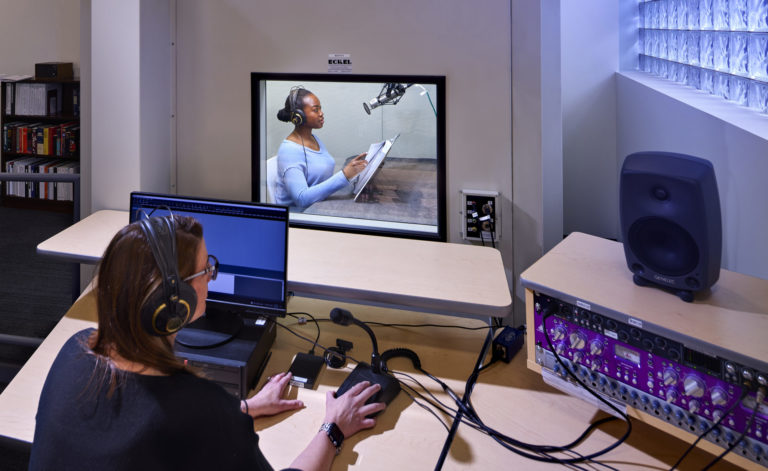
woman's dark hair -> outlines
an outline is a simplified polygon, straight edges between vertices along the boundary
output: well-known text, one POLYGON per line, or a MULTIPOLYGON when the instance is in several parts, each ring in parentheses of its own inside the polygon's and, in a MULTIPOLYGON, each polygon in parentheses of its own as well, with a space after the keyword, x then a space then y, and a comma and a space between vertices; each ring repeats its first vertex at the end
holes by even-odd
MULTIPOLYGON (((293 111, 291 101, 291 94, 289 94, 285 101, 284 108, 279 110, 277 114, 278 120, 285 122, 291 122, 291 112, 293 111)), ((299 88, 296 93, 296 105, 298 108, 303 110, 304 102, 304 98, 308 95, 313 94, 308 90, 303 88, 299 88)))
MULTIPOLYGON (((110 395, 125 378, 109 359, 114 353, 126 360, 151 367, 165 374, 171 374, 182 371, 191 371, 174 354, 171 342, 168 337, 155 337, 143 328, 140 317, 141 308, 151 293, 161 285, 160 272, 151 249, 149 240, 139 223, 135 222, 121 229, 110 242, 98 267, 95 285, 97 300, 98 328, 89 338, 89 347, 97 357, 101 375, 96 373, 101 385, 108 380, 110 395)), ((182 279, 194 273, 197 255, 203 236, 203 226, 194 218, 183 216, 174 216, 176 231, 176 245, 179 275, 182 279)))

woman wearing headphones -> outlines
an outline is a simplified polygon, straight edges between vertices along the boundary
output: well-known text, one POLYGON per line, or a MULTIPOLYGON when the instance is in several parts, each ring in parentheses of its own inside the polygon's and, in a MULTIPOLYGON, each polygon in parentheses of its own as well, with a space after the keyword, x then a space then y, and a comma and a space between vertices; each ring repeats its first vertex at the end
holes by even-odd
MULTIPOLYGON (((283 373, 272 377, 258 394, 242 402, 216 384, 201 377, 173 354, 175 332, 204 313, 209 281, 217 277, 218 261, 207 253, 200 223, 193 218, 177 216, 142 220, 124 227, 111 241, 99 265, 94 287, 99 328, 81 331, 68 340, 53 363, 41 393, 29 470, 73 469, 124 470, 211 469, 272 470, 259 448, 252 419, 303 407, 302 401, 282 399, 291 374, 283 373)), ((367 415, 384 408, 384 404, 364 404, 378 389, 378 385, 360 384, 337 398, 329 391, 326 400, 325 429, 334 428, 347 437, 375 424, 367 415)), ((305 470, 328 470, 337 450, 326 430, 317 433, 291 466, 305 470)))
POLYGON ((293 123, 295 127, 279 147, 277 155, 278 163, 278 174, 275 199, 276 203, 293 207, 305 208, 318 201, 324 200, 333 193, 349 185, 349 181, 363 170, 368 163, 365 159, 366 153, 361 154, 352 159, 342 170, 334 173, 335 161, 323 144, 311 131, 323 127, 324 117, 319 99, 313 94, 302 87, 294 87, 286 99, 284 108, 278 111, 277 116, 279 120, 293 123))

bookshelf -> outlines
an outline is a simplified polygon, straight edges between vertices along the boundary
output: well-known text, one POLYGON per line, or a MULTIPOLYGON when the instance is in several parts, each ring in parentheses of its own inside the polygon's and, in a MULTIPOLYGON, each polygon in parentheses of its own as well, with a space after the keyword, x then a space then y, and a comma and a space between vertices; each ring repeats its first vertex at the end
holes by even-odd
MULTIPOLYGON (((79 173, 80 155, 80 83, 78 79, 60 80, 26 79, 27 80, 0 82, 0 123, 2 127, 0 151, 0 171, 10 173, 79 173)), ((55 182, 3 182, 0 187, 0 202, 1 206, 69 212, 73 210, 73 183, 55 182)))

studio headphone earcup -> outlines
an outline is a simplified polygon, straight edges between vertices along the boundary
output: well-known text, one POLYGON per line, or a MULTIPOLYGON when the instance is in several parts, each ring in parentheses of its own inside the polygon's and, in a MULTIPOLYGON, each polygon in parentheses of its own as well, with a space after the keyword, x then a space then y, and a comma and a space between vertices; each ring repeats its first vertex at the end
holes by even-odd
POLYGON ((296 109, 292 111, 291 116, 291 122, 296 126, 301 126, 305 121, 305 116, 303 111, 299 109, 296 109))
POLYGON ((197 294, 193 287, 182 281, 179 285, 179 296, 176 300, 166 298, 161 284, 148 297, 141 310, 141 321, 143 329, 153 335, 163 336, 175 333, 189 322, 197 306, 197 294))
POLYGON ((160 282, 148 296, 141 308, 140 315, 140 322, 145 331, 152 335, 161 336, 173 334, 182 328, 191 318, 196 309, 197 301, 197 294, 193 287, 181 280, 178 271, 178 264, 176 248, 176 236, 175 223, 171 217, 152 217, 140 221, 140 226, 146 235, 148 244, 158 268, 160 282))

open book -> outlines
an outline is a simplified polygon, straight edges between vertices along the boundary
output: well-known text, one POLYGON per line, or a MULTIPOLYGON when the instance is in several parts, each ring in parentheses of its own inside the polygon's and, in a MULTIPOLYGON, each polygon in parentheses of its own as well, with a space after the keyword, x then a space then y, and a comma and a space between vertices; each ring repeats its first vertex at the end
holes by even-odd
POLYGON ((371 144, 368 150, 366 158, 368 164, 364 170, 359 174, 353 184, 354 201, 356 200, 367 184, 377 172, 394 143, 400 135, 399 133, 392 138, 384 141, 371 144))

